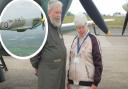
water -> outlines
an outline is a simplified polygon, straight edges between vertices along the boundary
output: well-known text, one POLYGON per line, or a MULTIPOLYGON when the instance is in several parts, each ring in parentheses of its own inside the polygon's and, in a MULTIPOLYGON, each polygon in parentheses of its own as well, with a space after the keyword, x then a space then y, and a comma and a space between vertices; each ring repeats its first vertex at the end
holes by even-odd
POLYGON ((18 56, 26 56, 30 55, 35 52, 35 51, 39 49, 39 48, 42 44, 44 40, 45 32, 42 28, 42 26, 40 26, 35 29, 29 29, 24 32, 8 31, 2 31, 1 38, 2 36, 2 40, 7 49, 14 54, 18 56))

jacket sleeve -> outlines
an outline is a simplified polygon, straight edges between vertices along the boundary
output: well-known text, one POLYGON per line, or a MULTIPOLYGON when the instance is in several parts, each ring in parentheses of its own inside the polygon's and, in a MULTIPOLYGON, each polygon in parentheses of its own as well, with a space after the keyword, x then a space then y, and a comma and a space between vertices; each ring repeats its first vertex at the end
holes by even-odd
POLYGON ((101 51, 99 42, 98 41, 95 36, 92 35, 91 40, 92 38, 92 51, 93 61, 95 69, 94 76, 94 82, 93 85, 94 83, 97 87, 99 83, 100 82, 103 68, 102 61, 101 51))
POLYGON ((38 66, 41 59, 41 52, 37 54, 37 55, 30 59, 30 61, 32 65, 35 69, 38 69, 38 66))

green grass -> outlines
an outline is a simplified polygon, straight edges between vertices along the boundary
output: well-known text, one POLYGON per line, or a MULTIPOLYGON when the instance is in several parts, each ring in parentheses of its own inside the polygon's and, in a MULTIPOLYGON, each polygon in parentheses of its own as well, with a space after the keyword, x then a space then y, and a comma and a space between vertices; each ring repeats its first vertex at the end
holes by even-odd
POLYGON ((63 23, 69 23, 73 22, 74 16, 65 16, 63 23))
MULTIPOLYGON (((119 17, 116 16, 117 17, 112 16, 114 17, 110 17, 110 18, 114 19, 116 20, 114 21, 109 22, 105 23, 107 24, 109 28, 122 28, 123 27, 124 19, 126 17, 117 16, 119 17)), ((109 18, 109 17, 108 17, 104 17, 104 18, 109 19, 109 18)))
MULTIPOLYGON (((107 19, 115 19, 115 21, 107 22, 106 21, 106 25, 109 27, 107 28, 122 28, 123 27, 124 19, 126 17, 120 16, 105 16, 102 18, 107 19)), ((64 19, 64 23, 69 23, 73 22, 74 16, 66 16, 64 19)), ((88 20, 90 20, 89 16, 88 18, 87 16, 88 20)))

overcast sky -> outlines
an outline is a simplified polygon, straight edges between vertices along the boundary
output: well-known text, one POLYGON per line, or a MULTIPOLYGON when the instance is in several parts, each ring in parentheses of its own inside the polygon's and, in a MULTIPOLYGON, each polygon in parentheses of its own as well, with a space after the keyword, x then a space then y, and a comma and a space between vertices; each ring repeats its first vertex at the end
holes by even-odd
POLYGON ((7 5, 9 6, 4 9, 4 12, 2 16, 2 20, 6 19, 4 20, 6 20, 14 18, 19 18, 23 17, 24 18, 35 18, 40 17, 41 12, 39 8, 34 4, 29 1, 23 0, 25 1, 22 1, 18 0, 20 1, 16 1, 12 3, 10 3, 7 5))
MULTIPOLYGON (((120 12, 124 14, 127 13, 123 10, 122 5, 127 2, 128 2, 128 0, 93 0, 93 1, 100 12, 100 13, 108 15, 108 14, 111 15, 116 12, 120 12)), ((71 11, 73 13, 78 13, 78 9, 79 11, 80 12, 84 12, 84 10, 79 1, 80 0, 73 0, 72 5, 70 7, 69 11, 71 11)))

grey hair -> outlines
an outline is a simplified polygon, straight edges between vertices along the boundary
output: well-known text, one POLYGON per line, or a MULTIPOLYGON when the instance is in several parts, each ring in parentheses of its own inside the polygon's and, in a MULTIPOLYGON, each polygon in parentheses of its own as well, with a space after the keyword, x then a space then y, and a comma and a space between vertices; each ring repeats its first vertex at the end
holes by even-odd
POLYGON ((61 1, 57 0, 49 0, 48 5, 48 11, 52 9, 53 7, 54 9, 54 5, 55 7, 58 3, 62 8, 63 6, 63 5, 61 1))
POLYGON ((74 18, 74 22, 75 26, 80 26, 78 25, 86 26, 87 24, 87 19, 85 14, 80 12, 81 13, 76 14, 74 18))

